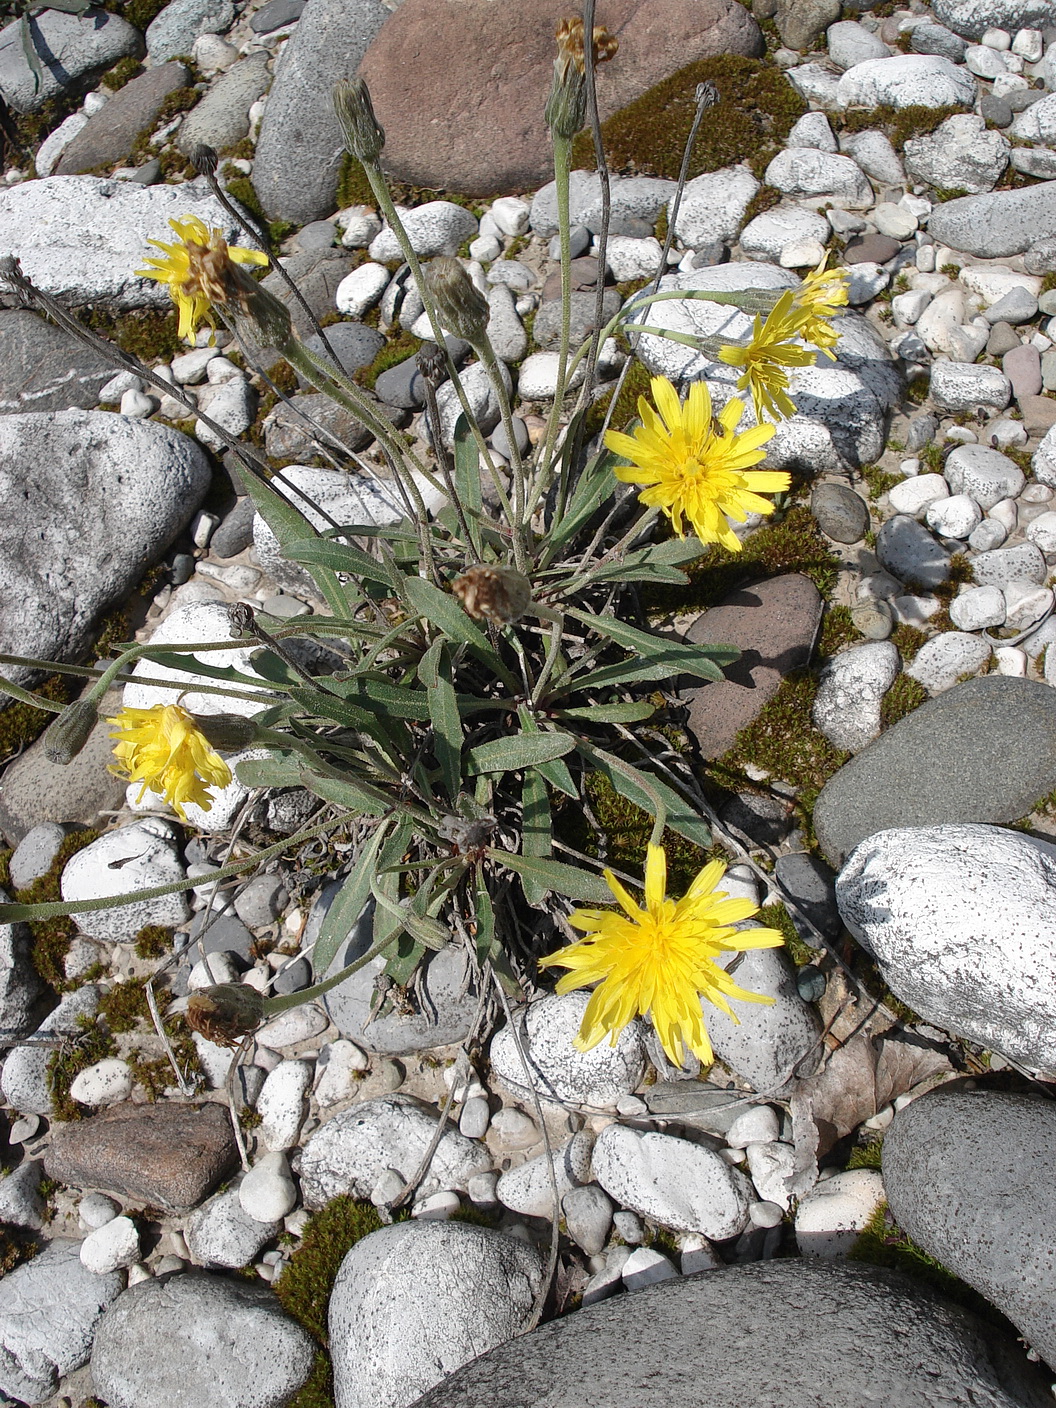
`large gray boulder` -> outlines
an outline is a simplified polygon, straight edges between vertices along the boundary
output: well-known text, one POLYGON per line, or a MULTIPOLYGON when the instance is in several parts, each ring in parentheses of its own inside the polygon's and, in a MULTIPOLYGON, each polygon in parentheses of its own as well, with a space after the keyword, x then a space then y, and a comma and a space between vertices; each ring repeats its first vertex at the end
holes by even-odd
POLYGON ((965 196, 939 204, 928 219, 928 229, 935 241, 962 252, 986 258, 1002 258, 1026 252, 1032 245, 1056 237, 1056 182, 1048 181, 1017 189, 965 196))
POLYGON ((36 76, 25 54, 20 25, 17 20, 0 31, 0 94, 10 107, 19 113, 37 112, 49 101, 79 87, 81 91, 96 76, 112 66, 123 56, 144 54, 144 46, 141 34, 124 19, 101 9, 90 9, 82 16, 47 9, 29 19, 29 27, 42 72, 36 76))
POLYGON ((665 1282, 627 1296, 610 1299, 550 1323, 481 1357, 417 1401, 415 1408, 657 1408, 713 1408, 719 1403, 747 1408, 861 1408, 868 1402, 908 1408, 1052 1408, 1048 1374, 1031 1365, 1015 1341, 897 1273, 866 1265, 789 1259, 735 1266, 665 1282))
MULTIPOLYGON (((204 454, 196 442, 168 427, 106 413, 75 409, 61 412, 27 413, 0 417, 0 493, 6 508, 0 528, 0 642, 4 651, 43 659, 73 660, 86 649, 100 615, 123 598, 182 531, 206 494, 212 474, 204 454)), ((11 666, 17 681, 32 679, 32 671, 11 666)))

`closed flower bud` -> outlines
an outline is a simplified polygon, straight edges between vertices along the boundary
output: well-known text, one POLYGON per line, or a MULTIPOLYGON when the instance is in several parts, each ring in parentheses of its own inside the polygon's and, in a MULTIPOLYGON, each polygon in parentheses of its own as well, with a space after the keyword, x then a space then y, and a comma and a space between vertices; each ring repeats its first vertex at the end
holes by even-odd
POLYGON ((46 757, 53 763, 67 765, 83 749, 98 720, 98 711, 95 703, 85 700, 78 700, 68 706, 51 724, 44 735, 44 749, 46 757))
POLYGON ((192 148, 189 155, 190 162, 199 175, 211 176, 216 174, 219 158, 215 149, 204 143, 198 143, 192 148))
POLYGON ((532 603, 531 585, 527 578, 511 567, 480 564, 471 568, 452 582, 452 591, 470 617, 500 626, 514 623, 524 615, 532 603))
POLYGON ((442 324, 450 331, 476 346, 482 342, 485 336, 490 314, 489 306, 485 297, 476 287, 458 260, 449 256, 441 256, 432 260, 426 267, 424 274, 426 288, 434 301, 442 324))
POLYGON ((192 992, 187 1000, 185 1018, 190 1028, 218 1046, 237 1047, 245 1036, 257 1030, 264 1020, 264 999, 256 989, 245 984, 229 983, 215 985, 192 992))
POLYGON ((251 746, 259 736, 257 726, 252 719, 230 714, 196 716, 196 723, 200 731, 214 748, 229 751, 234 751, 251 746))
POLYGON ((349 153, 364 163, 376 164, 384 146, 385 134, 374 113, 368 87, 362 78, 337 83, 333 90, 333 103, 349 153))

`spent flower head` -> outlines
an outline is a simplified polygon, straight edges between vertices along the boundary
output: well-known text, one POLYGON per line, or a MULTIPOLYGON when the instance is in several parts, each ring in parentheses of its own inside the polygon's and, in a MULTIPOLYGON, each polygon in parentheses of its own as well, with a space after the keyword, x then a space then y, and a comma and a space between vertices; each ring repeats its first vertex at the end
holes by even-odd
POLYGON ((613 1046, 620 1032, 633 1017, 649 1014, 664 1051, 675 1066, 682 1066, 686 1048, 708 1065, 714 1058, 703 1015, 702 996, 737 1022, 727 998, 770 1004, 774 999, 740 989, 716 960, 722 953, 780 946, 784 937, 769 927, 738 930, 732 926, 756 913, 758 906, 748 899, 731 898, 717 887, 726 869, 721 861, 713 860, 700 871, 682 900, 666 898, 666 856, 662 846, 648 845, 644 882, 644 910, 609 870, 603 874, 621 910, 576 909, 568 921, 588 936, 540 961, 572 970, 556 984, 559 995, 596 983, 574 1045, 586 1052, 608 1035, 613 1046))
MULTIPOLYGON (((586 119, 585 49, 584 24, 581 15, 560 20, 556 29, 558 56, 555 61, 552 89, 545 110, 545 121, 557 138, 571 139, 584 127, 586 119)), ((601 25, 593 28, 593 61, 595 66, 612 58, 618 50, 618 40, 601 25)))
POLYGON ((190 802, 209 812, 213 799, 209 786, 224 788, 233 780, 230 768, 215 751, 191 714, 179 705, 157 705, 150 708, 126 707, 109 720, 117 763, 109 769, 116 774, 143 783, 137 801, 142 799, 148 790, 163 797, 185 821, 184 803, 190 802))
POLYGON ((764 321, 757 314, 751 339, 745 344, 732 344, 721 349, 718 354, 720 361, 745 370, 737 382, 737 390, 748 390, 751 394, 757 420, 762 422, 764 410, 777 418, 795 415, 796 408, 787 393, 788 383, 787 368, 811 365, 815 359, 815 353, 798 342, 802 327, 802 316, 795 304, 795 293, 788 289, 779 299, 764 321))
POLYGON ((763 446, 775 433, 774 425, 762 424, 740 433, 735 430, 745 406, 733 397, 713 420, 710 394, 704 382, 693 382, 683 406, 672 383, 666 377, 653 377, 650 384, 655 410, 643 396, 637 402, 642 424, 631 435, 610 431, 605 434, 606 447, 632 462, 615 470, 617 479, 646 486, 640 497, 647 506, 661 508, 670 518, 675 532, 683 536, 685 518, 702 543, 716 542, 733 551, 740 551, 740 543, 727 521, 727 516, 744 523, 749 512, 771 514, 774 504, 759 495, 786 491, 791 477, 784 471, 754 471, 749 468, 764 458, 763 446))
POLYGON ((484 340, 490 315, 490 309, 487 301, 456 257, 442 255, 431 260, 424 270, 425 284, 434 301, 441 322, 446 329, 476 346, 484 340))
POLYGON ((197 216, 186 216, 168 221, 178 237, 177 243, 150 239, 149 243, 163 251, 163 257, 149 256, 147 262, 150 267, 136 271, 138 276, 153 279, 166 284, 179 313, 179 336, 192 341, 202 320, 213 323, 212 309, 244 301, 258 287, 252 278, 238 270, 239 265, 264 266, 269 263, 268 256, 259 251, 228 245, 221 229, 207 227, 197 216))

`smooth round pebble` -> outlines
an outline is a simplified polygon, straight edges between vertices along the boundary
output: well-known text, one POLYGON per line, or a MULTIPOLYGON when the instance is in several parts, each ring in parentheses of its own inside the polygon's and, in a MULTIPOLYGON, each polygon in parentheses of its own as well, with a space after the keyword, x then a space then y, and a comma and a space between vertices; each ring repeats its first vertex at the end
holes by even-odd
POLYGON ((120 1213, 120 1206, 116 1201, 100 1193, 89 1193, 84 1196, 78 1205, 78 1215, 83 1225, 92 1230, 97 1229, 114 1220, 120 1213))
POLYGON ((239 1201, 244 1212, 257 1222, 272 1223, 286 1217, 297 1204, 297 1191, 284 1153, 277 1151, 265 1154, 244 1177, 238 1189, 239 1201))
POLYGON ((129 1217, 118 1216, 91 1231, 80 1244, 80 1262, 90 1271, 102 1275, 130 1265, 138 1260, 140 1255, 140 1236, 135 1224, 129 1217))

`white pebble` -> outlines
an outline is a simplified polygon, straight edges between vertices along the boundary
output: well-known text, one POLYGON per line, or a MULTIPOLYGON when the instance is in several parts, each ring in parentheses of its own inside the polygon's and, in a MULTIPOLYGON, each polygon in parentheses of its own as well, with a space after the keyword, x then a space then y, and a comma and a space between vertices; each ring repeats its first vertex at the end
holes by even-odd
POLYGON ((69 1094, 77 1102, 93 1106, 109 1105, 127 1099, 131 1093, 133 1083, 131 1069, 125 1061, 115 1058, 107 1058, 96 1063, 80 1072, 71 1083, 69 1094))
POLYGON ((287 1150, 296 1143, 305 1112, 305 1097, 310 1088, 313 1073, 311 1064, 305 1061, 285 1060, 266 1079, 256 1107, 261 1117, 260 1135, 266 1147, 272 1151, 287 1150))
POLYGON ((477 1096, 467 1101, 463 1106, 459 1119, 459 1131, 468 1138, 483 1138, 487 1131, 490 1118, 490 1110, 488 1101, 485 1097, 477 1096))
POLYGON ((622 1279, 628 1290, 637 1290, 680 1275, 678 1270, 667 1257, 649 1247, 638 1247, 627 1259, 623 1266, 622 1279))
POLYGON ((138 1230, 130 1218, 119 1216, 90 1233, 81 1244, 79 1255, 82 1263, 88 1270, 98 1274, 105 1274, 138 1261, 140 1254, 140 1240, 138 1230))
POLYGON ((776 1111, 770 1105, 750 1105, 734 1118, 726 1135, 726 1142, 729 1147, 735 1149, 743 1149, 752 1143, 776 1140, 780 1133, 780 1122, 776 1111))
POLYGON ((319 1106, 327 1107, 353 1097, 358 1089, 357 1076, 366 1070, 369 1063, 365 1052, 354 1043, 346 1039, 340 1039, 327 1045, 320 1054, 317 1078, 314 1094, 319 1106))
POLYGON ((120 1206, 114 1200, 100 1193, 89 1193, 78 1203, 78 1212, 81 1223, 90 1230, 95 1230, 110 1222, 120 1214, 120 1206))
POLYGON ((263 1155, 244 1178, 238 1188, 240 1205, 252 1219, 265 1223, 275 1222, 287 1216, 297 1204, 297 1191, 289 1172, 289 1167, 284 1153, 277 1151, 263 1155))
POLYGON ((128 418, 144 419, 154 414, 160 403, 146 393, 130 389, 122 394, 120 402, 120 413, 128 418))
POLYGON ((414 1204, 411 1214, 413 1218, 425 1220, 447 1220, 460 1210, 461 1204, 457 1193, 449 1190, 441 1190, 414 1204))

